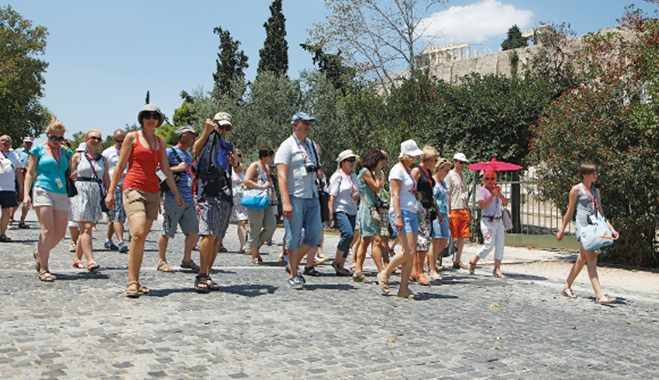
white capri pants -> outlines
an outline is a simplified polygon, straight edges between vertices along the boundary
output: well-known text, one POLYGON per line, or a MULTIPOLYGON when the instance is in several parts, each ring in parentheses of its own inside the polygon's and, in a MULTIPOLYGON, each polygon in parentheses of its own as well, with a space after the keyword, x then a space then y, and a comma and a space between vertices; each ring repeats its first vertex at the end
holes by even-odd
POLYGON ((495 260, 502 260, 503 256, 505 241, 505 232, 502 219, 492 221, 482 218, 480 223, 484 241, 484 245, 477 254, 481 259, 485 258, 492 250, 494 247, 495 251, 495 260))

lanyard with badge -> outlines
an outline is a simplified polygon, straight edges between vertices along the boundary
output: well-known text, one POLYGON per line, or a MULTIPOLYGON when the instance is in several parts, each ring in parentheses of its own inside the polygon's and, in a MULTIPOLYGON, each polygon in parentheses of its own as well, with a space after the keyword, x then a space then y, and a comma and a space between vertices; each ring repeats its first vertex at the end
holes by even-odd
MULTIPOLYGON (((61 164, 62 154, 62 148, 60 148, 59 153, 58 155, 55 155, 55 153, 47 143, 45 145, 48 150, 49 150, 51 155, 56 162, 57 168, 57 173, 59 174, 61 168, 62 162, 61 164)), ((58 175, 58 177, 55 180, 56 186, 60 189, 64 187, 64 185, 58 175)))
POLYGON ((595 225, 597 220, 596 216, 597 212, 597 208, 594 196, 589 188, 582 184, 584 189, 589 197, 594 211, 594 214, 590 214, 588 217, 590 223, 595 225))
POLYGON ((299 170, 301 176, 304 177, 308 174, 307 165, 310 165, 316 168, 320 165, 312 161, 309 149, 313 149, 313 147, 309 148, 308 139, 305 138, 304 147, 302 147, 301 143, 297 136, 293 135, 294 138, 299 149, 302 154, 303 158, 303 162, 301 166, 298 170, 299 170))

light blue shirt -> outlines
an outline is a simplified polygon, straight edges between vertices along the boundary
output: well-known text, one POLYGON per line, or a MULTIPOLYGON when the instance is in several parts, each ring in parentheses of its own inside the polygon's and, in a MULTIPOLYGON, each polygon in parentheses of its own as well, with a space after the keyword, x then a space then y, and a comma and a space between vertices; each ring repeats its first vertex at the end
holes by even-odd
POLYGON ((30 154, 34 156, 38 159, 37 170, 37 177, 34 186, 54 193, 63 194, 67 194, 65 173, 68 168, 68 162, 73 153, 70 149, 63 146, 61 148, 61 155, 58 168, 58 163, 51 155, 48 149, 43 145, 37 145, 31 149, 30 154))

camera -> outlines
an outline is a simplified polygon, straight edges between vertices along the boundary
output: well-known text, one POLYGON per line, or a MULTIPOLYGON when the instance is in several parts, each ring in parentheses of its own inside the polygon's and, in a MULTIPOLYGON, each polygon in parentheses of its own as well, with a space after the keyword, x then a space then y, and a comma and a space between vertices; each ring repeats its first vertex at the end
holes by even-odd
POLYGON ((315 172, 319 170, 320 170, 320 166, 312 163, 308 163, 304 165, 307 173, 315 172))
POLYGON ((376 199, 374 203, 374 208, 377 209, 388 209, 389 207, 389 205, 385 203, 378 197, 376 197, 376 199))

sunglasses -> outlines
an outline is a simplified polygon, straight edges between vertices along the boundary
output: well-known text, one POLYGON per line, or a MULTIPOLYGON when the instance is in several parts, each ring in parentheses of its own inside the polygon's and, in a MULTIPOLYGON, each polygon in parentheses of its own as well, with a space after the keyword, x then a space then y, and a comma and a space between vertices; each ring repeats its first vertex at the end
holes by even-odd
POLYGON ((154 112, 143 112, 142 114, 142 118, 145 119, 159 120, 160 119, 160 115, 158 112, 152 111, 154 112))
POLYGON ((94 136, 90 136, 89 138, 90 140, 94 140, 100 142, 102 141, 102 138, 100 137, 94 136))
POLYGON ((10 144, 11 140, 7 139, 3 139, 1 140, 0 141, 0 142, 5 143, 5 142, 9 142, 10 144))
POLYGON ((494 177, 487 177, 485 178, 484 179, 484 180, 489 181, 494 181, 497 179, 494 177))
POLYGON ((353 163, 356 162, 356 159, 346 159, 345 161, 353 163))
POLYGON ((232 126, 230 125, 220 125, 219 122, 216 122, 220 128, 221 129, 228 131, 231 131, 232 130, 232 126))
POLYGON ((119 143, 123 143, 124 140, 122 139, 123 140, 114 139, 115 142, 119 143))
POLYGON ((66 139, 62 136, 58 137, 53 135, 49 135, 48 137, 49 141, 54 142, 62 142, 66 139))

